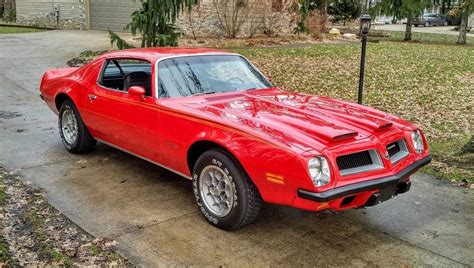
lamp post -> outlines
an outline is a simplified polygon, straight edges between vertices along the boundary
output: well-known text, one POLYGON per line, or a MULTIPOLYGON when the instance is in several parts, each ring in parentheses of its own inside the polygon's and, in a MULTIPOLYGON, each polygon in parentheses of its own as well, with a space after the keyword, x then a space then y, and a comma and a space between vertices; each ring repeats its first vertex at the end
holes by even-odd
POLYGON ((360 19, 361 23, 362 46, 361 56, 360 71, 359 83, 358 96, 358 103, 362 105, 363 85, 364 79, 365 63, 366 51, 367 35, 370 29, 371 25, 371 18, 369 14, 365 13, 366 14, 362 15, 360 19))

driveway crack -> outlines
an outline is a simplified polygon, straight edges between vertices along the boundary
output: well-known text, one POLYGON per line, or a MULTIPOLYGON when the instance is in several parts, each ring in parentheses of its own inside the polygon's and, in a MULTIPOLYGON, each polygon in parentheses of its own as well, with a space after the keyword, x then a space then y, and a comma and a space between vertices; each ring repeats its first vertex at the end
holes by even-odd
POLYGON ((142 225, 138 225, 131 227, 125 229, 124 231, 119 234, 112 234, 110 237, 115 240, 120 237, 127 234, 131 234, 136 232, 141 231, 147 228, 155 226, 166 223, 172 221, 187 217, 193 214, 195 214, 199 212, 199 210, 195 210, 195 211, 190 212, 179 216, 170 218, 166 220, 157 222, 156 221, 152 221, 146 224, 142 225))

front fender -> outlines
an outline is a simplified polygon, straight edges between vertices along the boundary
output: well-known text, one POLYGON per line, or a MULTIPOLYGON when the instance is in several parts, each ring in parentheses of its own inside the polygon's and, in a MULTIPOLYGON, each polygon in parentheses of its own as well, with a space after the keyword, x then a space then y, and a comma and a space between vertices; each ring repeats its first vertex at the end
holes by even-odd
POLYGON ((225 149, 234 156, 258 189, 264 201, 284 205, 292 205, 297 193, 297 189, 303 185, 310 187, 310 181, 307 177, 306 169, 302 163, 301 157, 290 151, 284 148, 281 148, 273 144, 242 133, 217 130, 213 128, 210 128, 197 134, 188 149, 195 143, 205 141, 214 143, 225 149))

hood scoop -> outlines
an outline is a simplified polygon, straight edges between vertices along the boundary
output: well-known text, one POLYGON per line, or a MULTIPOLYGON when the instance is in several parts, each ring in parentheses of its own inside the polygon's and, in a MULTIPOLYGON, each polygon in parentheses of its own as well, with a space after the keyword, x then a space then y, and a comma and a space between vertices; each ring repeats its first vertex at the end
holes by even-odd
POLYGON ((340 134, 342 135, 333 136, 331 140, 334 142, 350 139, 354 138, 359 135, 358 134, 357 132, 348 132, 350 133, 340 134))
POLYGON ((393 123, 389 122, 387 122, 383 124, 380 124, 376 130, 378 132, 380 132, 388 129, 393 126, 393 123))

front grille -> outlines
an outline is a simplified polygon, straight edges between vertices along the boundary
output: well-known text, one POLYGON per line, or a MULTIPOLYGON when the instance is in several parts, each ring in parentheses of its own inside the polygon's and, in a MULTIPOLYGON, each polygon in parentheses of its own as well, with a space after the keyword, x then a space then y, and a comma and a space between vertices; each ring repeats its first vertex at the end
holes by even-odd
POLYGON ((373 149, 371 150, 363 151, 337 157, 336 161, 339 171, 342 176, 364 172, 383 168, 383 165, 377 152, 373 149))
POLYGON ((395 143, 388 144, 387 147, 387 151, 389 155, 389 157, 392 157, 397 154, 401 150, 398 142, 393 142, 395 143))
POLYGON ((399 161, 409 155, 409 152, 406 143, 404 139, 403 139, 396 141, 387 145, 386 147, 391 163, 393 164, 399 161))
POLYGON ((337 158, 337 163, 339 170, 343 170, 365 166, 373 164, 369 151, 364 151, 356 153, 347 155, 345 155, 341 156, 337 158))

